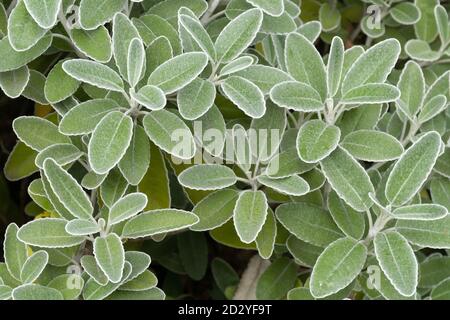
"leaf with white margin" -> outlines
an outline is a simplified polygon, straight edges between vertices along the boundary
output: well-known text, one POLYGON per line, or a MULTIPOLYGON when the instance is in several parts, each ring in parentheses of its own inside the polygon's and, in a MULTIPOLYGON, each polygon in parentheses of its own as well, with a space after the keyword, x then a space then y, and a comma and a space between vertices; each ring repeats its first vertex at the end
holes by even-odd
POLYGON ((422 247, 441 249, 450 249, 450 216, 448 215, 441 219, 428 221, 412 220, 399 220, 396 224, 396 230, 406 238, 409 242, 422 247))
POLYGON ((265 222, 255 241, 257 249, 260 256, 264 259, 269 259, 272 255, 274 250, 277 233, 277 222, 274 213, 271 208, 269 208, 267 217, 265 222))
POLYGON ((320 120, 312 120, 305 123, 299 130, 296 142, 299 158, 306 163, 315 163, 326 158, 328 156, 337 148, 340 138, 340 129, 333 125, 329 125, 320 120))
POLYGON ((350 68, 343 79, 342 88, 342 93, 345 94, 352 89, 371 83, 382 83, 385 81, 395 65, 399 56, 401 49, 400 43, 395 39, 388 39, 378 43, 359 56, 350 68))
POLYGON ((47 33, 46 29, 41 27, 37 24, 29 13, 23 1, 19 1, 11 12, 10 16, 8 20, 8 35, 9 41, 14 50, 22 52, 30 49, 47 33))
POLYGON ((302 35, 307 38, 307 39, 313 43, 316 41, 320 34, 322 30, 321 22, 317 21, 308 21, 297 28, 296 32, 302 35))
POLYGON ((342 199, 355 210, 361 212, 368 210, 372 206, 373 202, 369 197, 369 193, 374 193, 375 191, 368 175, 362 166, 346 151, 339 147, 325 159, 321 161, 322 172, 326 177, 331 186, 342 199))
POLYGON ((13 122, 13 129, 19 139, 32 149, 37 151, 41 151, 54 144, 65 143, 71 143, 70 139, 59 132, 57 126, 48 120, 39 117, 29 116, 23 116, 15 119, 13 122))
POLYGON ((151 257, 147 254, 143 252, 137 251, 126 251, 125 254, 125 260, 129 262, 131 264, 132 268, 131 274, 127 277, 127 281, 132 280, 134 279, 145 271, 150 266, 151 262, 151 257))
POLYGON ((298 111, 308 112, 324 110, 325 105, 322 101, 320 95, 314 88, 307 84, 301 82, 289 81, 287 82, 283 82, 276 85, 270 90, 270 99, 281 107, 298 111))
POLYGON ((119 282, 116 283, 110 282, 105 285, 100 285, 93 279, 89 279, 84 286, 82 295, 84 300, 102 300, 106 298, 112 294, 128 277, 131 273, 132 268, 129 262, 125 261, 123 271, 123 275, 119 282))
POLYGON ((80 85, 80 82, 69 75, 64 71, 62 65, 66 60, 61 60, 54 66, 47 76, 44 89, 45 96, 48 101, 53 104, 57 103, 62 101, 73 95, 78 89, 80 85))
POLYGON ((365 104, 384 103, 391 102, 397 100, 400 96, 400 92, 395 86, 387 84, 365 84, 351 89, 345 93, 340 102, 347 105, 361 104, 365 104))
POLYGON ((164 110, 157 110, 146 115, 143 120, 143 125, 146 132, 152 142, 156 144, 159 148, 176 157, 182 159, 190 159, 195 155, 196 147, 193 136, 188 126, 174 113, 164 110))
POLYGON ((226 97, 230 100, 241 110, 250 117, 255 118, 261 118, 265 114, 266 110, 266 104, 263 93, 261 91, 257 86, 250 81, 238 76, 231 76, 224 81, 221 85, 221 87, 226 97))
POLYGON ((431 220, 436 220, 444 218, 448 215, 448 211, 445 207, 438 204, 413 204, 415 205, 410 205, 397 208, 391 214, 395 219, 400 220, 424 220, 422 221, 431 220))
POLYGON ((125 261, 125 255, 123 246, 120 238, 116 234, 112 233, 104 237, 97 237, 94 242, 94 248, 93 253, 98 265, 108 278, 111 282, 116 283, 120 282, 123 274, 124 265, 125 261))
POLYGON ((118 288, 121 291, 128 291, 135 292, 147 290, 154 288, 155 288, 158 283, 158 280, 154 273, 149 270, 146 270, 134 279, 130 280, 128 280, 118 288))
POLYGON ((89 220, 80 219, 77 219, 69 221, 65 228, 68 233, 72 235, 78 236, 82 236, 95 234, 100 232, 101 230, 100 226, 95 221, 89 220))
POLYGON ((424 123, 430 120, 446 109, 448 105, 447 104, 447 100, 446 96, 442 95, 437 95, 426 102, 423 107, 418 117, 418 121, 421 123, 424 123))
POLYGON ((19 229, 15 223, 10 223, 7 228, 4 236, 5 238, 3 246, 4 256, 6 266, 11 276, 17 280, 21 280, 21 271, 24 264, 27 259, 27 249, 26 245, 17 238, 17 233, 19 229))
POLYGON ((377 260, 386 276, 399 293, 405 296, 410 296, 415 293, 418 282, 418 264, 414 252, 406 239, 402 235, 397 232, 384 232, 377 234, 374 240, 374 248, 377 260))
POLYGON ((447 210, 450 210, 450 179, 448 179, 441 177, 437 177, 439 178, 434 178, 431 180, 430 189, 431 197, 433 201, 433 203, 441 205, 447 208, 447 210))
POLYGON ((23 66, 13 71, 0 72, 0 87, 6 95, 10 98, 14 99, 19 97, 24 91, 30 79, 30 72, 27 66, 23 66))
POLYGON ((440 135, 436 132, 429 132, 420 137, 401 157, 395 165, 392 170, 387 181, 385 193, 388 201, 394 206, 400 206, 406 203, 416 194, 430 174, 440 153, 441 147, 441 140, 440 135))
POLYGON ((98 174, 104 174, 108 172, 117 165, 125 154, 130 144, 133 133, 133 122, 130 116, 124 114, 118 111, 113 111, 103 118, 96 127, 92 135, 88 148, 89 161, 94 171, 98 174))
POLYGON ((55 160, 55 162, 61 166, 64 166, 72 163, 80 158, 84 153, 80 151, 77 147, 72 144, 55 144, 48 147, 40 152, 36 158, 35 163, 41 170, 44 164, 44 161, 48 158, 55 160))
POLYGON ((255 61, 255 59, 251 56, 242 56, 227 64, 220 70, 219 75, 221 77, 235 73, 244 70, 252 65, 255 61))
POLYGON ((344 236, 329 214, 329 212, 313 204, 298 202, 300 203, 286 203, 281 205, 276 209, 275 213, 278 220, 289 232, 299 239, 319 247, 325 247, 334 241, 344 236))
POLYGON ((344 59, 344 50, 345 50, 343 42, 340 37, 334 37, 332 41, 327 66, 327 79, 328 97, 334 97, 337 93, 341 83, 343 67, 344 59))
POLYGON ((34 253, 30 256, 24 264, 21 271, 21 280, 23 284, 29 283, 33 283, 40 275, 42 273, 48 262, 49 256, 46 251, 41 250, 34 253))
POLYGON ((65 227, 68 222, 64 219, 46 218, 32 221, 21 227, 17 235, 18 239, 29 245, 31 245, 46 248, 58 248, 71 247, 80 244, 85 241, 84 237, 70 235, 65 231, 65 227))
POLYGON ((351 133, 346 136, 340 145, 350 153, 354 157, 357 159, 372 162, 383 162, 397 159, 402 155, 404 150, 402 144, 394 137, 384 132, 373 130, 359 130, 351 133))
POLYGON ((125 0, 103 0, 99 2, 98 0, 82 0, 80 4, 79 13, 79 21, 82 28, 86 30, 93 30, 111 20, 116 13, 121 11, 124 7, 127 1, 125 0))
POLYGON ((279 69, 273 67, 262 65, 253 65, 234 74, 248 80, 255 84, 263 93, 265 95, 269 94, 269 93, 274 86, 283 82, 290 81, 294 80, 289 74, 279 69))
POLYGON ((131 91, 131 97, 135 100, 140 104, 150 110, 161 110, 166 106, 167 102, 166 96, 164 92, 159 88, 155 86, 151 85, 146 85, 140 89, 137 93, 131 91))
POLYGON ((150 153, 150 143, 145 131, 141 126, 135 125, 132 139, 130 145, 121 161, 120 161, 118 166, 120 171, 130 185, 137 185, 141 182, 148 170, 150 163, 151 154, 150 153))
POLYGON ((47 287, 55 289, 59 291, 63 296, 65 300, 73 300, 77 299, 80 295, 84 286, 84 280, 81 275, 71 274, 62 274, 52 279, 47 285, 47 287), (78 284, 73 286, 68 286, 67 283, 73 283, 78 284))
POLYGON ((292 176, 283 178, 278 178, 274 179, 267 176, 259 176, 257 179, 258 182, 274 190, 283 194, 295 196, 301 196, 307 194, 310 190, 308 183, 304 179, 297 175, 292 176))
POLYGON ((52 42, 52 35, 46 35, 36 43, 33 47, 26 51, 19 52, 14 50, 11 45, 7 36, 0 41, 0 55, 2 58, 0 62, 0 72, 12 71, 21 67, 25 65, 34 60, 43 54, 50 46, 52 42))
POLYGON ((8 300, 12 298, 12 288, 6 285, 0 285, 0 300, 8 300))
POLYGON ((189 120, 195 120, 202 116, 213 106, 216 96, 216 89, 214 83, 208 80, 204 80, 199 77, 182 89, 179 92, 177 96, 177 102, 180 114, 184 119, 189 120))
POLYGON ((125 225, 123 229, 122 236, 124 238, 134 239, 146 237, 184 229, 196 224, 199 220, 197 216, 191 212, 174 209, 162 209, 158 210, 154 210, 143 213, 129 220, 125 225))
POLYGON ((12 291, 12 296, 13 300, 41 300, 39 301, 48 300, 64 300, 63 296, 58 290, 40 285, 36 284, 26 284, 20 286, 16 288, 12 291))
POLYGON ((327 94, 327 77, 324 63, 320 54, 311 42, 302 35, 297 33, 290 33, 286 39, 286 66, 289 73, 299 82, 305 83, 315 89, 319 94, 322 101, 325 101, 327 94))
POLYGON ((336 241, 329 245, 322 253, 319 257, 316 264, 313 269, 310 282, 310 288, 312 295, 316 298, 323 298, 339 291, 347 286, 356 278, 363 268, 367 257, 367 249, 362 243, 350 238, 344 238, 336 241))
POLYGON ((199 47, 207 54, 208 54, 211 60, 215 61, 216 57, 216 53, 214 44, 211 39, 209 35, 198 20, 191 17, 187 15, 181 14, 179 17, 179 22, 189 34, 199 47))
POLYGON ((140 38, 134 38, 130 43, 128 51, 127 62, 127 68, 128 82, 133 89, 136 86, 145 74, 145 50, 143 42, 140 38))
POLYGON ((44 173, 53 191, 69 212, 75 217, 82 219, 91 220, 94 209, 90 200, 87 195, 75 179, 66 171, 52 159, 49 158, 44 161, 44 173))
POLYGON ((404 25, 411 25, 417 23, 421 16, 421 11, 412 3, 406 2, 402 2, 392 7, 389 11, 389 13, 394 20, 404 25))
POLYGON ((192 211, 193 213, 197 215, 199 219, 198 223, 190 227, 191 230, 196 231, 205 231, 214 229, 221 226, 227 222, 232 218, 235 205, 239 195, 237 191, 230 189, 223 189, 225 190, 220 190, 209 195, 196 204, 192 211))
POLYGON ((102 119, 111 112, 120 108, 119 104, 115 100, 109 99, 93 99, 79 104, 68 111, 61 120, 59 127, 60 132, 66 135, 82 135, 91 133, 102 119))
POLYGON ((435 15, 438 32, 440 39, 443 44, 448 42, 450 35, 450 30, 448 22, 449 19, 448 14, 446 10, 442 5, 439 5, 434 8, 434 13, 435 15))
POLYGON ((264 224, 268 213, 268 205, 266 195, 261 191, 256 191, 248 190, 240 193, 240 194, 235 206, 233 215, 235 228, 240 240, 245 243, 252 243, 256 239, 264 224))
POLYGON ((299 159, 298 154, 296 148, 293 148, 282 151, 281 153, 274 156, 266 168, 265 174, 272 178, 283 178, 291 176, 295 174, 301 174, 311 170, 317 165, 315 164, 310 164, 306 163, 299 159))
POLYGON ((124 92, 124 85, 123 81, 117 73, 112 69, 105 65, 93 61, 82 59, 74 59, 63 62, 63 70, 72 77, 77 80, 90 84, 99 88, 119 92, 124 92))
POLYGON ((412 61, 408 61, 404 67, 401 73, 397 86, 401 93, 401 95, 397 102, 397 104, 402 111, 411 119, 415 118, 414 117, 422 107, 423 101, 425 94, 425 79, 421 68, 416 62, 412 61))
POLYGON ((51 28, 56 24, 57 20, 58 13, 61 6, 62 0, 24 0, 24 3, 29 13, 33 18, 42 28, 47 29, 51 28))
POLYGON ((145 194, 141 193, 130 193, 118 201, 110 208, 109 214, 108 225, 114 225, 133 217, 142 211, 147 205, 147 198, 145 194))
POLYGON ((94 281, 100 285, 104 286, 109 282, 108 278, 98 265, 94 257, 95 256, 86 255, 82 257, 81 256, 80 262, 83 269, 94 281))
POLYGON ((178 177, 178 179, 181 185, 190 189, 199 190, 215 190, 225 188, 233 185, 237 182, 237 178, 233 170, 223 165, 217 165, 213 164, 209 165, 207 164, 205 165, 195 165, 190 167, 182 172, 178 177))
POLYGON ((247 0, 247 2, 248 2, 264 11, 267 14, 271 16, 275 16, 276 17, 281 15, 285 10, 285 5, 284 0, 247 0))
POLYGON ((183 88, 197 78, 204 69, 208 63, 208 58, 206 54, 199 52, 192 52, 190 53, 185 53, 166 61, 152 72, 148 80, 148 84, 156 86, 163 90, 167 94, 173 93, 183 88))
POLYGON ((252 9, 247 11, 246 11, 231 21, 220 33, 215 42, 215 46, 217 54, 217 61, 221 63, 228 63, 236 58, 250 45, 256 36, 261 26, 263 18, 262 10, 256 9, 252 9))
POLYGON ((406 43, 405 48, 405 52, 413 59, 420 61, 428 62, 432 62, 438 60, 442 55, 438 52, 433 50, 427 42, 423 40, 415 39, 411 39, 406 43))
POLYGON ((72 29, 70 35, 74 45, 83 53, 87 56, 99 62, 104 63, 109 62, 112 57, 112 40, 107 27, 101 26, 96 29, 92 30, 76 29, 72 29))
POLYGON ((363 214, 354 210, 349 206, 341 199, 339 197, 335 191, 331 191, 328 196, 327 202, 327 206, 333 219, 338 226, 343 232, 347 236, 359 240, 363 237, 365 230, 365 218, 363 214))

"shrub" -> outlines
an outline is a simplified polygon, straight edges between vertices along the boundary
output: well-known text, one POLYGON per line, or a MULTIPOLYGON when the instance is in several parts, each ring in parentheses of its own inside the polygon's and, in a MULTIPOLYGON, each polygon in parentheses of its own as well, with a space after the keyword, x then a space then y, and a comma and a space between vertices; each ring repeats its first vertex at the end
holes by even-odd
POLYGON ((19 0, 0 3, 0 87, 9 98, 24 97, 38 105, 52 106, 48 112, 17 117, 11 126, 19 140, 9 155, 3 174, 11 181, 26 179, 30 201, 25 210, 32 220, 19 227, 11 218, 4 237, 4 263, 0 263, 0 297, 7 299, 159 299, 189 295, 199 298, 276 299, 450 299, 450 220, 450 164, 449 137, 450 121, 449 22, 447 9, 436 0, 396 1, 325 1, 257 0, 146 0, 142 1, 112 0, 19 0), (188 292, 183 285, 186 281, 203 284, 188 292))

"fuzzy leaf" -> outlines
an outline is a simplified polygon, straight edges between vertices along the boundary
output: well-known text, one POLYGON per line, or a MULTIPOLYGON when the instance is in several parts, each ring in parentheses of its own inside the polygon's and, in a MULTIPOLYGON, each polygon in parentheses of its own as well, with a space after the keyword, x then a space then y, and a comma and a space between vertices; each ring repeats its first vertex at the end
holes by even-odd
POLYGON ((138 102, 138 103, 151 110, 159 110, 165 107, 167 103, 166 96, 164 92, 159 88, 155 86, 151 85, 146 85, 140 89, 137 93, 132 92, 131 97, 138 102))
POLYGON ((10 98, 14 99, 19 97, 25 90, 30 79, 30 72, 27 66, 23 66, 18 69, 10 71, 0 73, 0 87, 6 95, 10 98))
POLYGON ((348 134, 342 142, 341 146, 348 151, 351 155, 357 159, 372 162, 381 162, 394 160, 400 157, 404 150, 400 142, 391 135, 381 132, 373 130, 359 130, 348 134))
POLYGON ((70 235, 64 229, 68 221, 61 219, 46 218, 44 219, 35 220, 26 224, 20 228, 17 235, 20 240, 27 244, 45 248, 61 248, 74 246, 80 244, 85 241, 84 237, 70 235))
POLYGON ((226 189, 224 190, 220 190, 207 196, 203 199, 193 208, 192 212, 198 216, 199 222, 191 227, 190 229, 194 231, 205 231, 214 229, 224 224, 232 218, 235 205, 238 198, 238 193, 234 190, 226 189))
POLYGON ((356 211, 367 211, 372 205, 372 201, 369 196, 369 193, 374 193, 374 188, 370 180, 368 175, 362 166, 346 151, 340 147, 325 159, 321 161, 321 167, 323 172, 331 186, 342 199, 356 211))
POLYGON ((47 30, 41 27, 37 24, 29 13, 23 1, 19 1, 12 11, 8 20, 8 35, 9 41, 11 45, 14 50, 22 52, 30 49, 46 34, 47 30))
POLYGON ((302 82, 297 82, 290 81, 286 82, 283 82, 273 87, 270 92, 270 96, 271 100, 281 107, 298 111, 309 112, 322 110, 324 108, 324 104, 321 100, 319 93, 312 87, 302 82))
POLYGON ((177 97, 177 101, 180 113, 183 118, 187 120, 193 120, 197 119, 202 116, 213 106, 216 95, 216 90, 214 84, 208 80, 197 78, 191 83, 182 89, 179 93, 177 97))
POLYGON ((145 50, 143 42, 138 38, 134 38, 130 43, 128 51, 127 68, 128 82, 133 89, 138 83, 144 75, 145 71, 144 69, 145 63, 145 50))
POLYGON ((42 301, 47 300, 64 300, 63 296, 58 290, 40 285, 36 284, 26 284, 18 287, 13 290, 12 294, 13 300, 38 300, 42 301))
POLYGON ((63 69, 63 63, 67 60, 63 60, 58 62, 49 73, 46 80, 44 90, 46 99, 51 103, 56 103, 66 99, 71 96, 76 92, 80 85, 80 81, 72 77, 66 73, 63 69))
POLYGON ((377 259, 382 269, 389 280, 396 289, 404 296, 411 296, 416 292, 416 288, 418 281, 418 264, 414 252, 411 247, 403 236, 396 232, 382 232, 377 235, 374 240, 374 247, 377 259))
POLYGON ((283 82, 290 81, 294 80, 290 75, 283 71, 270 66, 258 65, 253 65, 245 69, 234 74, 248 80, 255 84, 265 95, 269 94, 269 93, 274 86, 283 82))
POLYGON ((338 37, 334 37, 332 41, 327 67, 327 79, 328 95, 333 98, 337 93, 341 83, 343 66, 344 60, 344 45, 342 39, 338 37))
POLYGON ((149 167, 150 163, 150 143, 144 129, 139 126, 134 126, 134 131, 132 139, 128 148, 123 158, 119 163, 119 168, 121 172, 130 185, 137 185, 141 182, 147 171, 149 167))
POLYGON ((397 86, 401 93, 401 95, 397 103, 397 104, 406 115, 411 119, 417 114, 420 109, 422 105, 425 93, 425 81, 423 73, 421 68, 416 62, 412 61, 408 61, 401 73, 399 81, 397 86))
POLYGON ((300 203, 287 203, 283 204, 276 209, 275 213, 278 220, 286 229, 298 238, 304 241, 317 246, 325 247, 334 241, 344 236, 332 219, 328 212, 317 206, 311 204, 298 202, 300 203))
POLYGON ((438 158, 441 145, 441 140, 439 135, 435 132, 431 132, 424 135, 411 146, 402 156, 395 165, 391 172, 387 181, 385 194, 389 202, 395 206, 401 206, 411 199, 418 191, 429 175, 438 158))
POLYGON ((263 15, 261 10, 257 9, 252 9, 243 13, 231 21, 221 32, 216 40, 215 45, 218 62, 225 63, 232 61, 236 58, 251 44, 260 28, 262 23, 263 15))
POLYGON ((213 190, 225 188, 235 184, 237 180, 235 173, 229 168, 223 165, 196 165, 187 169, 181 173, 178 177, 180 184, 188 188, 198 190, 213 190))
POLYGON ((293 261, 285 257, 280 257, 269 266, 260 277, 256 286, 256 298, 263 300, 274 300, 283 298, 292 287, 294 287, 296 279, 296 267, 293 261))
POLYGON ((206 54, 198 52, 193 52, 191 53, 185 53, 175 57, 165 62, 153 71, 148 80, 148 84, 156 86, 163 90, 167 94, 173 93, 181 89, 190 83, 196 78, 197 78, 206 66, 208 62, 206 54))
POLYGON ((240 192, 240 194, 234 209, 234 223, 236 231, 241 241, 248 244, 252 242, 256 239, 266 220, 268 207, 266 196, 262 191, 248 191, 240 192))
POLYGON ((284 178, 279 178, 273 179, 267 176, 259 176, 257 179, 258 182, 283 194, 295 196, 301 196, 309 192, 310 189, 308 183, 302 178, 296 175, 284 178))
POLYGON ((197 223, 199 220, 197 216, 189 212, 181 210, 171 209, 163 209, 159 210, 155 210, 146 212, 135 217, 128 221, 123 228, 122 237, 133 239, 151 236, 164 233, 175 231, 189 227, 197 223))
POLYGON ((307 163, 314 163, 324 159, 332 153, 336 149, 340 139, 340 131, 338 127, 330 125, 328 125, 320 120, 313 120, 304 124, 299 131, 297 138, 297 146, 298 154, 301 160, 307 163))
POLYGON ((72 59, 74 60, 65 61, 62 66, 64 71, 68 74, 75 79, 92 85, 103 89, 120 92, 124 91, 124 85, 122 80, 116 72, 110 68, 97 62, 81 59, 72 59))
POLYGON ((355 279, 362 269, 366 261, 367 253, 367 248, 362 244, 353 239, 348 238, 344 238, 336 241, 329 245, 319 257, 311 275, 310 289, 313 296, 317 298, 322 298, 337 292, 350 284, 355 279))
POLYGON ((118 111, 113 111, 106 116, 99 122, 94 131, 91 139, 89 143, 89 149, 88 153, 89 157, 89 161, 94 171, 98 174, 104 174, 108 172, 118 164, 125 154, 131 142, 133 131, 133 123, 131 117, 128 116, 118 111))
POLYGON ((49 29, 55 25, 57 21, 57 16, 61 6, 62 0, 23 0, 27 10, 39 26, 45 29, 49 29))
POLYGON ((40 276, 41 272, 42 273, 48 262, 49 256, 47 252, 41 250, 34 253, 30 256, 24 264, 21 271, 21 280, 23 284, 32 283, 40 276))
POLYGON ((410 205, 401 207, 394 210, 391 214, 395 219, 400 220, 436 220, 441 219, 447 216, 448 212, 447 208, 437 204, 416 204, 414 205, 410 205))
POLYGON ((78 218, 87 220, 92 219, 93 209, 91 201, 76 180, 51 158, 49 158, 44 161, 44 173, 53 191, 59 199, 73 216, 78 218))
POLYGON ((101 230, 100 226, 94 221, 90 220, 75 219, 68 222, 66 226, 66 231, 70 234, 76 236, 82 236, 95 234, 100 232, 101 230))
POLYGON ((122 278, 125 260, 124 251, 121 240, 116 234, 112 233, 105 237, 96 237, 94 244, 94 256, 98 265, 112 283, 119 283, 122 278))
POLYGON ((110 225, 114 225, 126 220, 136 215, 142 211, 147 205, 147 197, 142 193, 130 193, 121 199, 113 205, 110 209, 108 222, 110 225))
POLYGON ((99 62, 104 63, 109 62, 112 56, 112 41, 107 28, 103 26, 97 28, 92 30, 76 29, 72 29, 70 35, 73 42, 76 47, 82 52, 89 57, 99 62))
POLYGON ((349 69, 343 80, 342 89, 342 93, 346 94, 352 89, 368 84, 377 83, 383 83, 392 70, 397 60, 400 53, 400 43, 395 39, 389 39, 378 43, 369 49, 360 56, 349 69))
POLYGON ((82 0, 80 4, 80 10, 79 14, 80 18, 80 24, 83 29, 89 30, 93 30, 111 20, 116 13, 121 11, 124 7, 127 1, 123 0, 106 0, 99 2, 96 0, 82 0))
POLYGON ((32 116, 25 116, 14 119, 13 128, 19 139, 32 149, 37 151, 41 151, 54 144, 63 143, 70 143, 70 139, 59 132, 57 126, 48 120, 32 116))
POLYGON ((5 238, 3 247, 4 251, 4 257, 7 268, 12 277, 13 277, 17 280, 21 280, 21 271, 23 266, 27 259, 27 249, 26 245, 17 238, 17 233, 19 229, 15 223, 11 223, 7 228, 5 234, 5 238))
POLYGON ((182 14, 179 18, 179 22, 194 40, 199 47, 214 61, 216 58, 216 54, 215 47, 209 35, 198 20, 191 17, 187 15, 182 14))
POLYGON ((295 33, 288 34, 286 41, 286 66, 289 73, 298 81, 309 85, 317 91, 321 97, 321 101, 325 101, 327 94, 327 79, 325 67, 321 57, 317 50, 311 42, 302 35, 295 33))
POLYGON ((397 100, 400 96, 400 91, 394 86, 387 84, 365 84, 365 85, 356 87, 346 92, 342 98, 341 103, 350 105, 355 104, 366 104, 381 103, 385 103, 397 100))
POLYGON ((247 115, 253 118, 261 118, 265 114, 266 110, 266 105, 263 94, 259 88, 254 84, 248 80, 237 76, 231 76, 224 81, 221 86, 222 89, 227 98, 232 101, 235 105, 247 115))
POLYGON ((154 111, 148 114, 144 117, 143 124, 145 130, 151 141, 155 143, 160 148, 168 153, 173 155, 178 158, 183 159, 191 159, 195 154, 195 150, 196 148, 193 136, 190 130, 187 126, 177 115, 165 110, 157 110, 159 111, 154 111), (183 142, 180 146, 180 139, 183 142))
POLYGON ((119 109, 118 103, 110 99, 93 99, 79 104, 67 112, 62 119, 59 125, 60 132, 66 135, 79 135, 88 134, 92 132, 103 118, 113 111, 119 109))
POLYGON ((424 247, 443 249, 450 249, 450 216, 448 215, 441 219, 428 221, 402 220, 398 221, 396 225, 396 230, 406 238, 411 243, 424 247))

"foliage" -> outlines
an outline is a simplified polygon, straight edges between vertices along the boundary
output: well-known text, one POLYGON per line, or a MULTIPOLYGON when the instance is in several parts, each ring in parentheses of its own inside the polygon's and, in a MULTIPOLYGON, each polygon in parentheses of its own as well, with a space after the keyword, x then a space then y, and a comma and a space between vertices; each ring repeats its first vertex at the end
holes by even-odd
POLYGON ((206 282, 211 298, 306 299, 450 299, 450 179, 450 48, 449 7, 437 0, 347 0, 343 1, 241 0, 103 0, 16 0, 0 2, 0 88, 11 99, 23 97, 38 105, 51 106, 46 113, 18 116, 11 125, 18 139, 3 170, 10 182, 27 179, 29 223, 9 223, 4 238, 4 263, 0 263, 0 299, 158 299, 184 297, 182 279, 206 282), (233 259, 247 251, 256 256, 246 268, 233 259), (220 255, 227 247, 233 248, 232 255, 220 255))

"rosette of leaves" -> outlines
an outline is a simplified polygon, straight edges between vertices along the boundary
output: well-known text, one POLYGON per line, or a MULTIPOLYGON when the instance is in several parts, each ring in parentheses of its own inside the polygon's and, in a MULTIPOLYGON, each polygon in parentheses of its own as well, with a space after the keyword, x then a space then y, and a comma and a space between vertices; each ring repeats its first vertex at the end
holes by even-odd
MULTIPOLYGON (((330 28, 317 21, 305 22, 299 18, 300 8, 291 0, 245 0, 219 1, 189 0, 141 1, 109 0, 99 7, 98 1, 19 0, 0 7, 0 55, 0 87, 11 98, 23 96, 39 104, 51 105, 52 111, 44 116, 19 116, 12 125, 19 140, 5 165, 5 176, 13 181, 33 176, 27 192, 32 200, 28 212, 34 219, 20 227, 11 223, 5 235, 5 263, 0 263, 0 297, 9 299, 164 299, 151 261, 175 274, 200 281, 207 274, 209 249, 205 232, 217 243, 256 252, 241 280, 229 263, 217 257, 211 261, 211 270, 219 298, 310 299, 378 298, 393 299, 441 298, 448 296, 448 258, 435 250, 450 249, 449 190, 449 121, 450 77, 445 68, 424 66, 412 61, 399 60, 403 39, 388 37, 372 45, 347 47, 340 36, 330 38, 330 46, 320 50, 315 41, 330 28), (199 124, 225 138, 217 143, 195 129, 199 124), (257 285, 248 291, 249 279, 257 285)), ((432 23, 449 26, 443 7, 414 2, 422 17, 432 7, 433 19, 419 20, 414 26, 418 35, 432 23)), ((398 1, 385 3, 385 24, 407 3, 398 1)))

